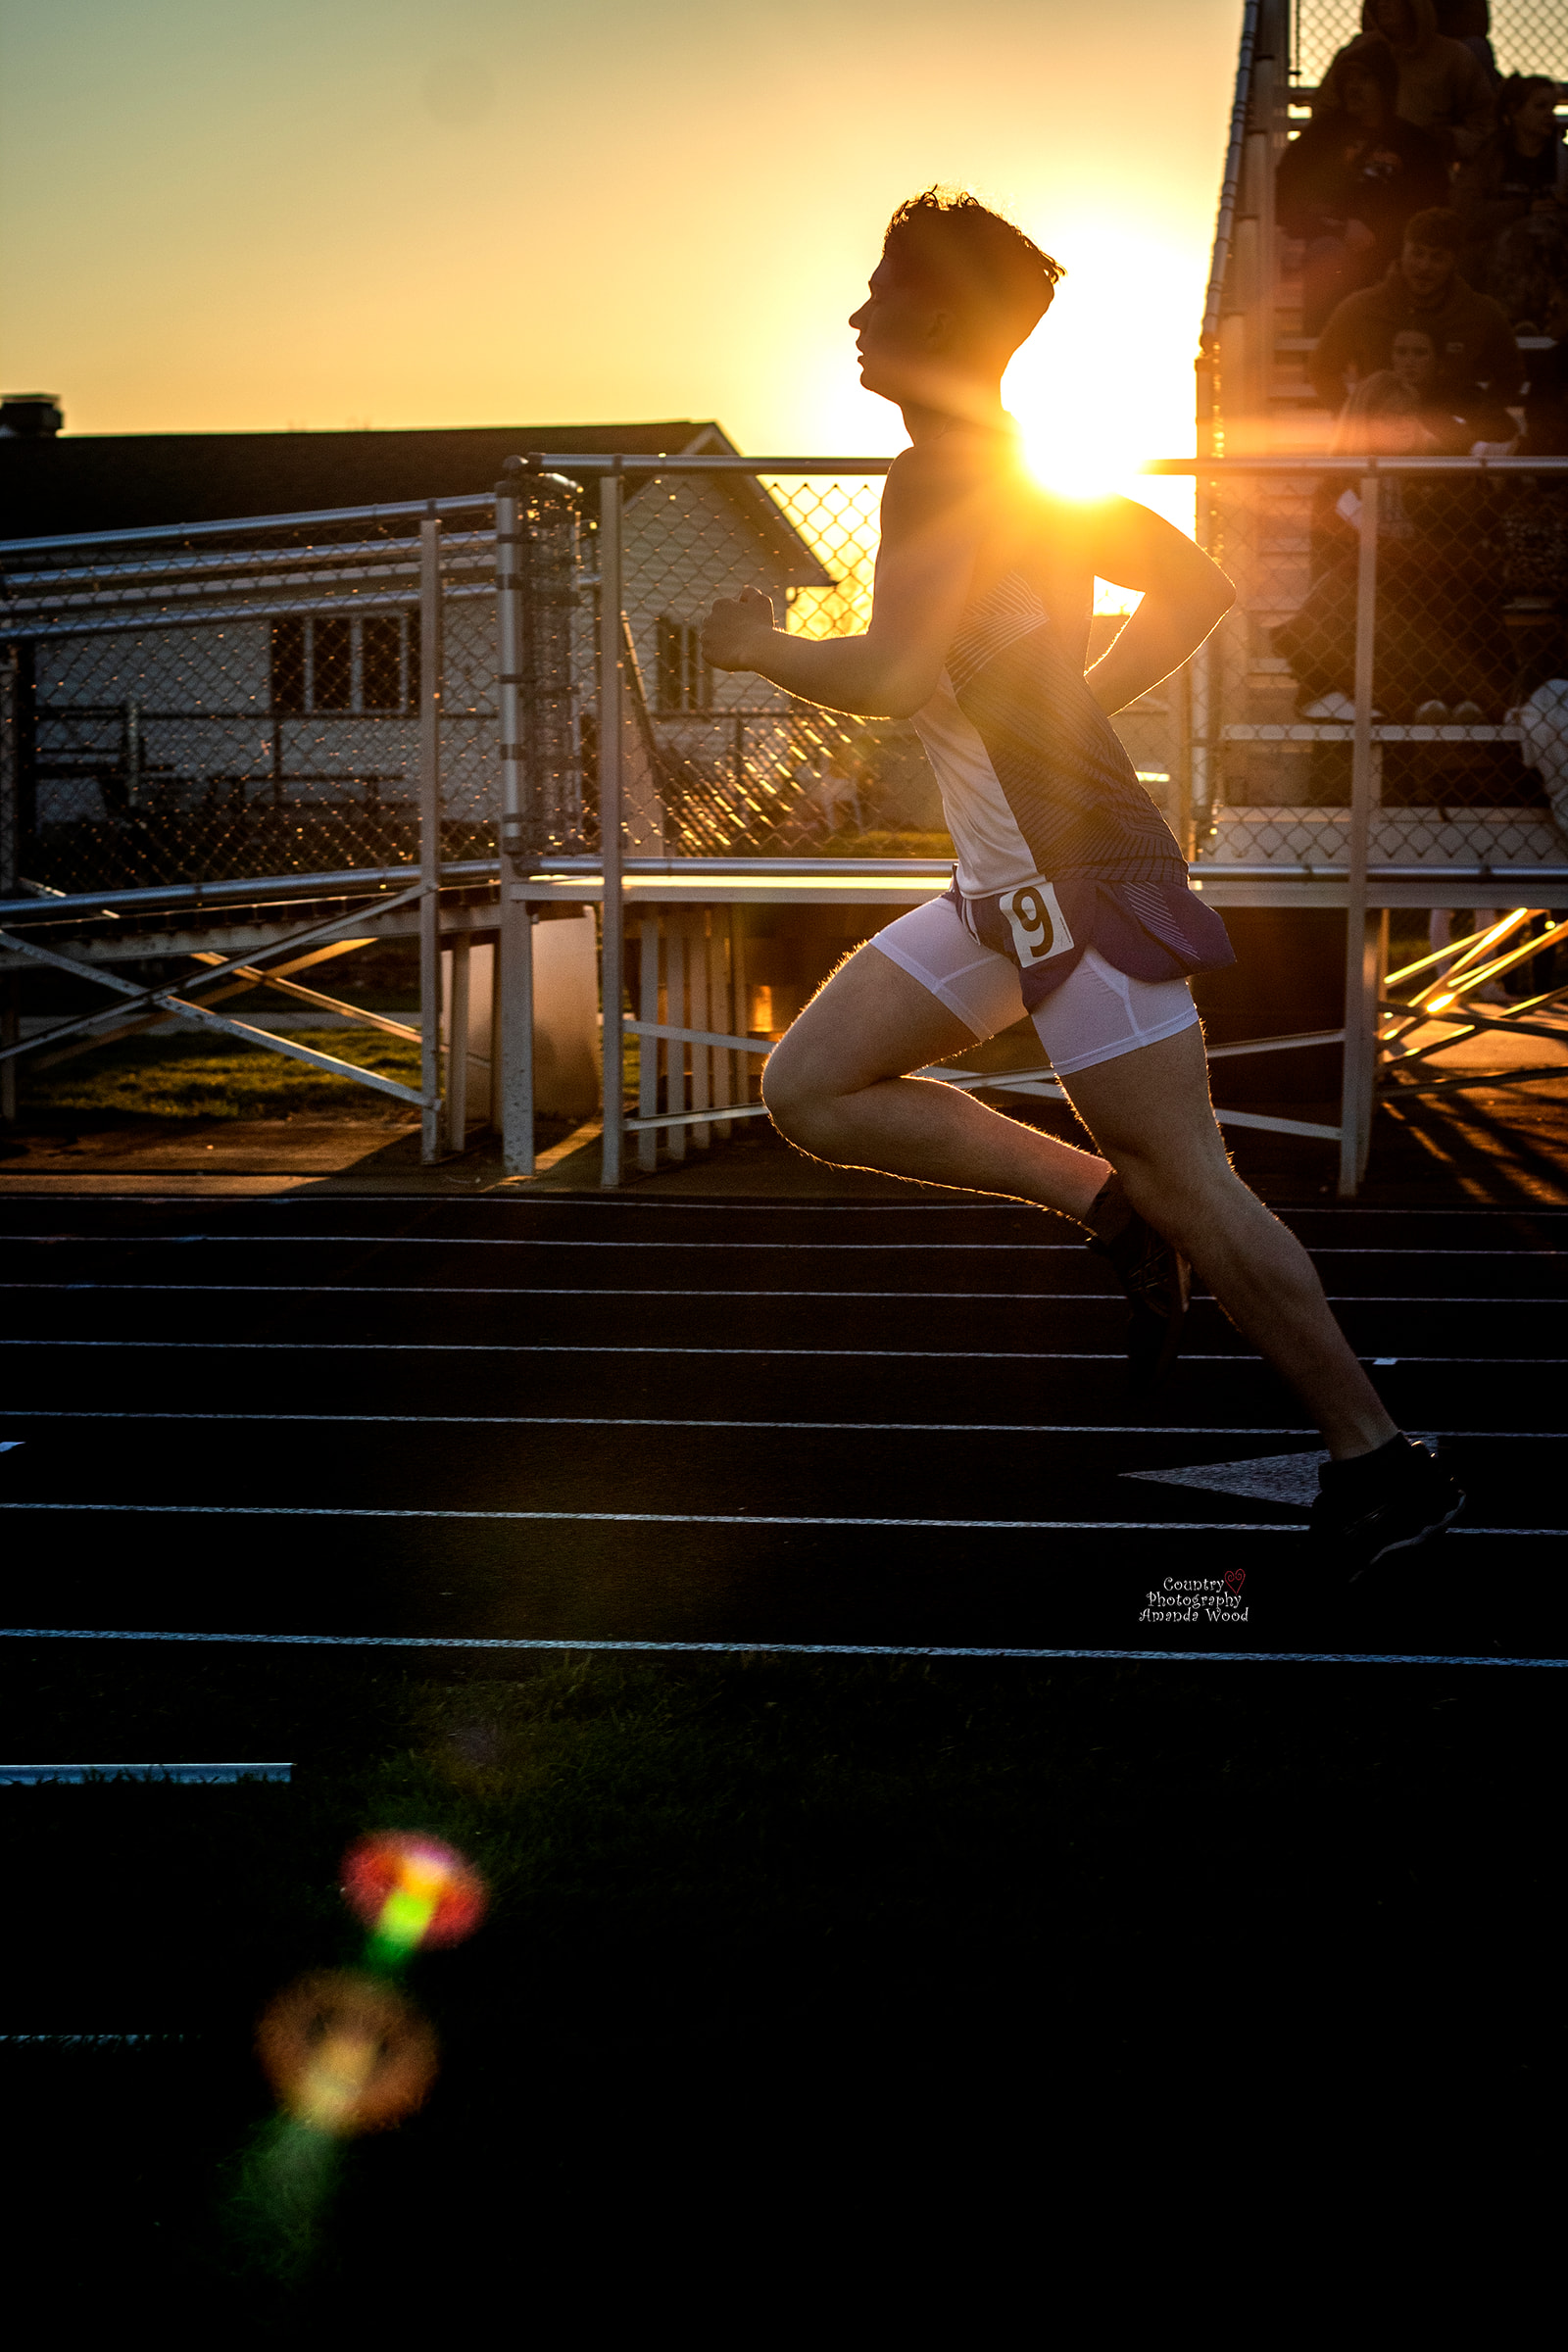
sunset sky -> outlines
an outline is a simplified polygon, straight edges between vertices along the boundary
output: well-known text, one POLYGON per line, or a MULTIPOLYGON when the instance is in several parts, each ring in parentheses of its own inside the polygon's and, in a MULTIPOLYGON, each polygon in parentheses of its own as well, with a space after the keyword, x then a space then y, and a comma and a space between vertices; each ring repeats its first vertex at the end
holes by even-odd
POLYGON ((903 442, 897 414, 858 389, 847 327, 895 202, 936 179, 965 183, 1004 207, 1069 268, 1055 309, 1009 377, 1011 403, 1039 443, 1105 463, 1191 451, 1194 352, 1234 70, 1241 0, 808 0, 730 6, 705 0, 0 0, 0 377, 5 389, 57 392, 71 432, 264 430, 715 416, 752 452, 887 452, 903 442))

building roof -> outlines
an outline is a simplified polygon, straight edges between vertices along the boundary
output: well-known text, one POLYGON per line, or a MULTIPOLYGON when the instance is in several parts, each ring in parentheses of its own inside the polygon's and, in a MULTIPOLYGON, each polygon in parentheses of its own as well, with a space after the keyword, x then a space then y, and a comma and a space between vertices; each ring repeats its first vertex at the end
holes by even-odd
POLYGON ((732 451, 728 437, 712 422, 674 420, 644 423, 539 425, 378 431, 50 436, 0 438, 0 537, 29 538, 462 496, 493 489, 506 458, 533 452, 672 455, 704 448, 732 451))
MULTIPOLYGON (((659 456, 740 453, 716 421, 684 419, 635 423, 521 425, 397 431, 0 436, 0 539, 21 540, 458 497, 492 490, 508 457, 542 454, 659 456)), ((771 497, 748 475, 725 476, 718 479, 788 578, 802 585, 828 585, 831 577, 771 497)))

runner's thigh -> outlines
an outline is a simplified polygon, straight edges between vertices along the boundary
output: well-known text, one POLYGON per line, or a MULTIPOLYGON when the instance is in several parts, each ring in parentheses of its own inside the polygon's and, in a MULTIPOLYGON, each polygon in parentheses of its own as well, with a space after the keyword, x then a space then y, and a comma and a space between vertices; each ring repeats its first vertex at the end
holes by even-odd
POLYGON ((1060 1081, 1101 1152, 1119 1167, 1132 1159, 1196 1176, 1228 1169, 1228 1157, 1210 1103, 1206 1056, 1201 1028, 1195 1023, 1174 1035, 1063 1076, 1060 1081))
POLYGON ((1023 1005, 1016 970, 1005 958, 982 947, 966 932, 951 903, 938 901, 913 910, 856 951, 822 987, 766 1062, 767 1087, 849 1093, 951 1056, 1022 1017, 1023 1005))

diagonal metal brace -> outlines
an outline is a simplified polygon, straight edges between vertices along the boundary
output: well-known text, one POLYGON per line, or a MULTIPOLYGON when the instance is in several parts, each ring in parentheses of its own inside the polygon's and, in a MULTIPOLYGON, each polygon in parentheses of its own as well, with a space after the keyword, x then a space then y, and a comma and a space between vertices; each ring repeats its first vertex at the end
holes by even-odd
MULTIPOLYGON (((365 923, 423 896, 425 885, 421 882, 394 896, 307 928, 259 951, 254 950, 220 962, 185 985, 192 989, 208 989, 226 977, 254 968, 257 954, 278 955, 365 923)), ((0 929, 0 944, 29 958, 55 966, 91 981, 146 1008, 171 1008, 168 987, 139 987, 102 968, 83 963, 16 933, 0 929)), ((113 1022, 123 1006, 63 1022, 33 1038, 0 1049, 0 1062, 113 1022)), ((247 1036, 269 1044, 277 1043, 268 1032, 246 1031, 247 1036)), ((181 1002, 176 1009, 194 1011, 200 1009, 181 1002)), ((356 1065, 331 1063, 334 1069, 348 1069, 356 1065)), ((309 1050, 293 1049, 297 1055, 309 1056, 309 1050)))

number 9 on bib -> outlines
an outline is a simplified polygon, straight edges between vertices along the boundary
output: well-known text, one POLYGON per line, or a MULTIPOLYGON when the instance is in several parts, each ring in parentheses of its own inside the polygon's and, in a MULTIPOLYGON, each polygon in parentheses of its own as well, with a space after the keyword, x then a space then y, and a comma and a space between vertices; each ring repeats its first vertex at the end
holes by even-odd
POLYGON ((1037 880, 999 895, 998 905, 1009 926, 1016 957, 1020 966, 1027 967, 1072 950, 1074 943, 1052 884, 1037 880))

